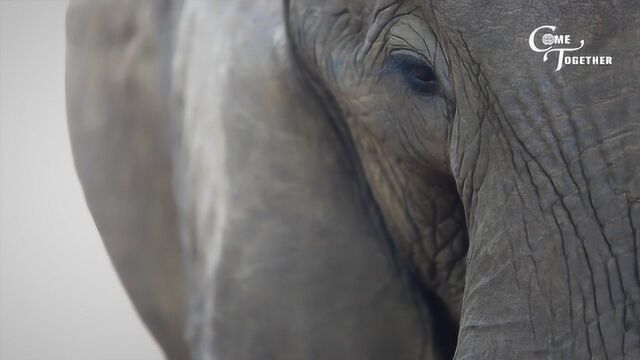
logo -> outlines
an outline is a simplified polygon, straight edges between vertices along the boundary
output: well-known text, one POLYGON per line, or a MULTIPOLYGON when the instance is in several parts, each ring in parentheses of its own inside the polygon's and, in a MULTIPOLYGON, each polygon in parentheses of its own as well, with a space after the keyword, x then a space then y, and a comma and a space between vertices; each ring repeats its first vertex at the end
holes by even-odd
POLYGON ((613 56, 603 56, 599 55, 595 56, 576 56, 571 54, 583 48, 585 44, 584 40, 580 40, 578 45, 573 43, 573 39, 571 35, 567 34, 555 34, 556 26, 548 25, 544 25, 533 30, 529 37, 529 45, 532 50, 539 53, 543 53, 543 62, 547 62, 552 54, 557 53, 557 65, 555 71, 559 71, 565 65, 578 65, 576 66, 591 65, 597 66, 604 65, 612 65, 613 56), (541 43, 544 47, 537 47, 541 43))

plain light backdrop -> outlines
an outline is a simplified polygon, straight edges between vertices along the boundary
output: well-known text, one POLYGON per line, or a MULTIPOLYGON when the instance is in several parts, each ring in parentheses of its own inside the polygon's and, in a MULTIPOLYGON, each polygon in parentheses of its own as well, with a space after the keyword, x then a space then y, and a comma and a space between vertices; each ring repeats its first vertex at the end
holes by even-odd
POLYGON ((67 1, 0 0, 0 360, 157 360, 162 358, 159 348, 139 320, 113 270, 89 213, 73 166, 66 124, 64 85, 64 65, 65 53, 64 20, 67 1))

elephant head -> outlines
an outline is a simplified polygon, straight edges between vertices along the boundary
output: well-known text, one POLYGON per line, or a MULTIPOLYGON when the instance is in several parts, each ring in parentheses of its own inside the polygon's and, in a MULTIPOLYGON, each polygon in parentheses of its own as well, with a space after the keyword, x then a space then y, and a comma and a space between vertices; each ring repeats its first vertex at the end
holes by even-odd
POLYGON ((638 6, 627 1, 611 6, 596 2, 559 1, 553 4, 526 5, 518 1, 502 1, 486 4, 468 1, 401 2, 395 1, 360 2, 330 1, 320 6, 313 1, 291 1, 288 8, 291 37, 305 70, 334 102, 339 114, 348 127, 373 192, 396 243, 407 252, 424 285, 446 304, 460 329, 456 358, 510 358, 517 354, 533 357, 555 356, 573 358, 638 357, 638 238, 640 174, 638 103, 638 67, 628 45, 638 38, 638 6), (532 30, 551 21, 560 29, 587 37, 591 51, 611 54, 617 61, 611 66, 566 68, 559 72, 532 53, 526 42, 532 30), (466 272, 459 262, 463 240, 448 231, 452 223, 467 226, 469 247, 466 257, 466 272))
POLYGON ((472 1, 261 0, 164 2, 121 0, 83 3, 69 11, 68 95, 69 121, 77 167, 92 213, 118 271, 141 314, 171 359, 387 359, 636 358, 640 356, 640 276, 638 252, 640 221, 640 88, 637 41, 640 36, 640 6, 632 1, 607 2, 562 0, 553 3, 504 0, 487 3, 472 1), (559 67, 567 53, 537 53, 529 44, 531 33, 544 24, 570 35, 587 55, 605 54, 614 60, 609 64, 559 67))

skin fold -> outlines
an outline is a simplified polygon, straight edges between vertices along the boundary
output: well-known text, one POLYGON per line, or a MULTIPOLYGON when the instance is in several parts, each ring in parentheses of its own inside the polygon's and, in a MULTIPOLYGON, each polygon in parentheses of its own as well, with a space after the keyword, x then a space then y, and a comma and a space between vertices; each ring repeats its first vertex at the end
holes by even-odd
POLYGON ((67 81, 69 125, 76 164, 89 206, 115 265, 140 314, 170 359, 631 359, 640 358, 640 278, 638 250, 640 218, 640 89, 637 41, 640 37, 640 5, 633 1, 606 2, 562 0, 551 3, 502 0, 486 3, 471 1, 260 0, 163 2, 118 0, 105 2, 77 1, 69 9, 67 81), (584 54, 607 54, 615 59, 611 66, 567 66, 560 71, 527 46, 530 31, 546 23, 585 41, 584 54))

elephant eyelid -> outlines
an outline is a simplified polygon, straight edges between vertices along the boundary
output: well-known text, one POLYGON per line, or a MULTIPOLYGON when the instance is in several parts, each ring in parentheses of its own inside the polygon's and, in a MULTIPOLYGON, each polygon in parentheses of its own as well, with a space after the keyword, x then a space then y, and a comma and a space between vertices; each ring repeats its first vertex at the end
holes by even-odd
POLYGON ((437 78, 434 70, 430 63, 420 57, 403 53, 391 53, 387 59, 380 72, 380 76, 386 75, 392 73, 399 73, 411 90, 421 95, 432 95, 437 92, 438 88, 437 78))

